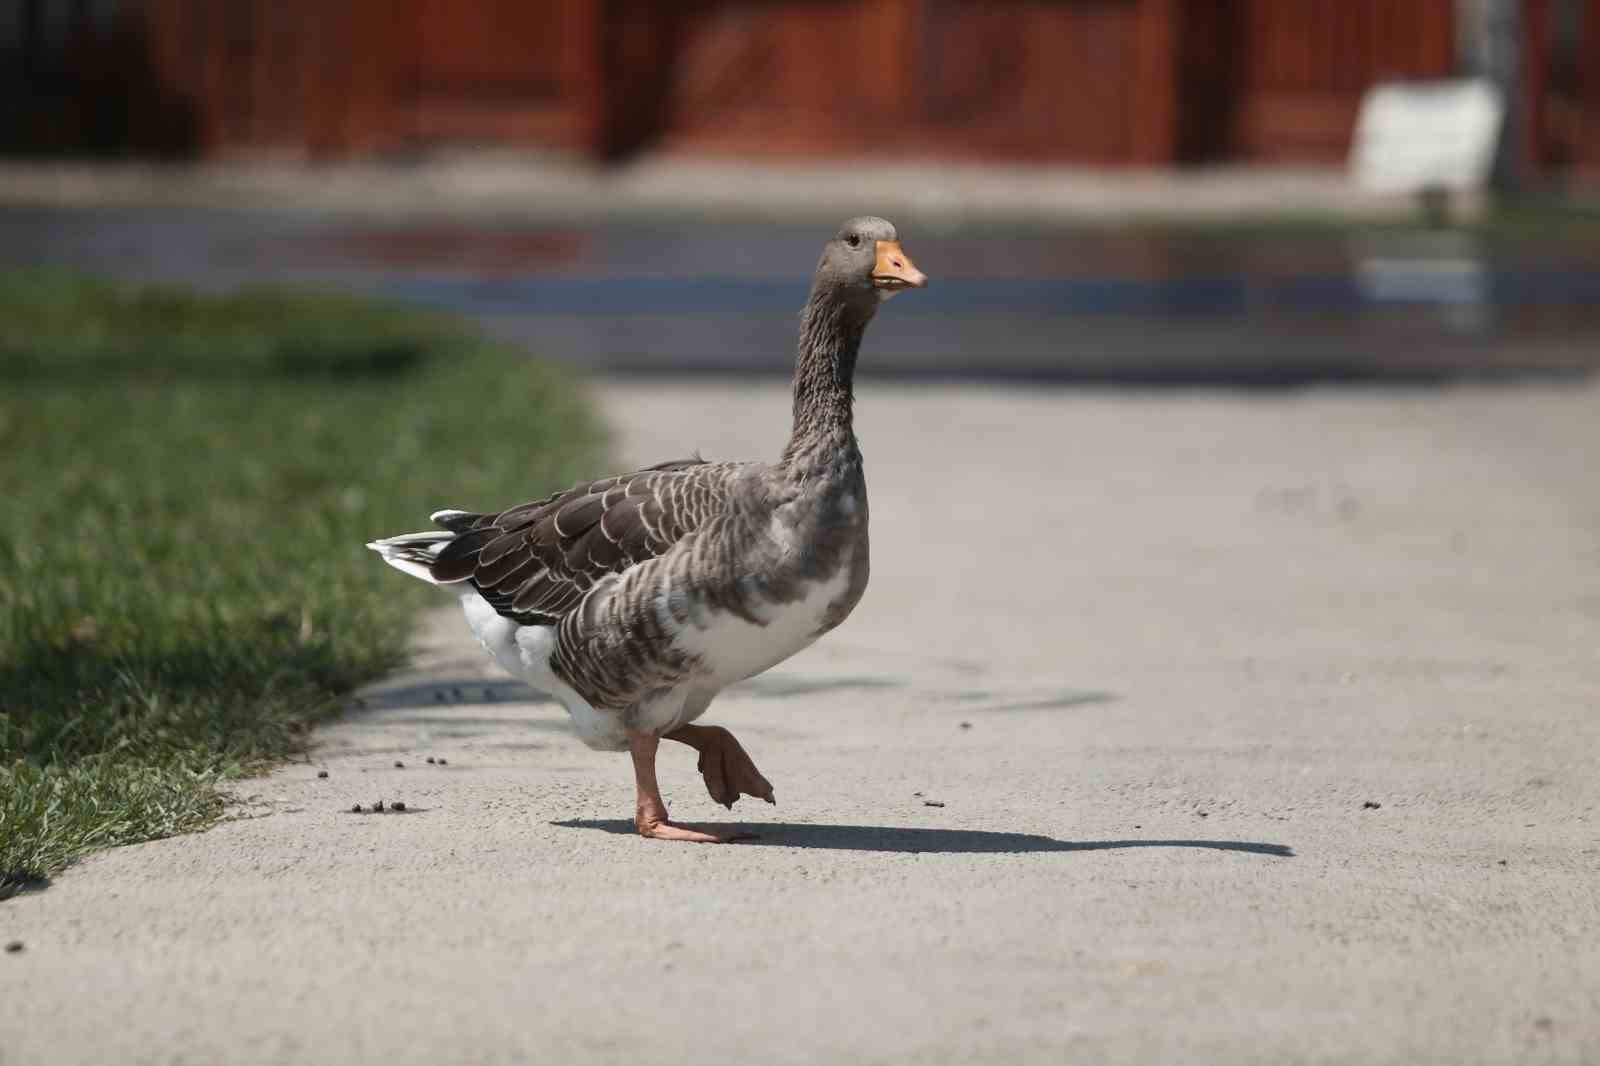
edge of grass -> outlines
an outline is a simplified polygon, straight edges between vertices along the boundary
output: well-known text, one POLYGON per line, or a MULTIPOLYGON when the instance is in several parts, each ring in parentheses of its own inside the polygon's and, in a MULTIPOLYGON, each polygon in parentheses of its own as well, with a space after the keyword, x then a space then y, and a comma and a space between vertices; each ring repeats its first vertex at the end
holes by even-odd
POLYGON ((339 712, 349 690, 404 663, 417 610, 432 590, 393 572, 363 546, 371 538, 428 527, 428 513, 443 506, 492 508, 562 487, 591 472, 604 442, 599 421, 575 372, 488 342, 459 321, 367 300, 273 289, 209 296, 169 287, 120 285, 56 271, 0 275, 0 513, 0 899, 56 872, 89 851, 202 829, 224 814, 222 783, 305 751, 312 724, 339 712))

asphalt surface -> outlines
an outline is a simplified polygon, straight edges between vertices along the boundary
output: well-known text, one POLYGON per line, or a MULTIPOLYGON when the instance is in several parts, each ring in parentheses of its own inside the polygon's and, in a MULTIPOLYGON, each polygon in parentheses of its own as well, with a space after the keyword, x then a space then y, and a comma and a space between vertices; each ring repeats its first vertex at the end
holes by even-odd
MULTIPOLYGON (((862 389, 857 412, 871 487, 874 569, 866 599, 848 624, 790 663, 723 696, 707 719, 733 728, 776 787, 777 808, 743 801, 730 816, 704 795, 687 748, 663 753, 663 787, 678 819, 757 832, 754 842, 716 847, 644 842, 628 832, 632 785, 626 759, 587 751, 564 733, 560 712, 494 675, 448 610, 427 618, 418 669, 366 692, 364 706, 321 732, 313 762, 242 784, 236 817, 205 834, 106 852, 0 907, 0 938, 25 947, 0 957, 0 1063, 724 1063, 1592 1063, 1600 1060, 1600 714, 1600 484, 1593 476, 1600 396, 1594 385, 1241 393, 1023 390, 968 386, 862 389), (405 813, 350 814, 380 797, 405 813)), ((776 384, 605 385, 628 459, 775 454, 786 428, 787 398, 776 384)))

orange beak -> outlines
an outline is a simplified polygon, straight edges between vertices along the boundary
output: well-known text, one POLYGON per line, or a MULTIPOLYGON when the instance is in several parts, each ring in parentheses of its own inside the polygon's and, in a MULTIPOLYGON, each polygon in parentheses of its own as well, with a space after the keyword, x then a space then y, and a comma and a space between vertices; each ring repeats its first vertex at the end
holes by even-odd
POLYGON ((921 288, 927 285, 927 276, 918 270, 908 255, 903 251, 899 241, 876 241, 876 261, 872 276, 874 287, 892 292, 910 288, 921 288))

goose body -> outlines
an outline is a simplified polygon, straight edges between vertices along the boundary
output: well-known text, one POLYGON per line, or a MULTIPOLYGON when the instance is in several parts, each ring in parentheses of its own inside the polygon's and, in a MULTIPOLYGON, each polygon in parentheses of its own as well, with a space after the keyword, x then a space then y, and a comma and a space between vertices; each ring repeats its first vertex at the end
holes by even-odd
POLYGON ((457 591, 473 634, 504 669, 563 703, 581 740, 593 748, 632 751, 639 791, 638 824, 643 835, 675 839, 717 839, 669 823, 654 780, 654 755, 660 737, 680 740, 698 749, 709 792, 729 807, 742 794, 773 800, 771 787, 727 731, 693 725, 722 688, 783 662, 841 623, 861 599, 869 574, 868 509, 862 459, 853 430, 851 383, 861 335, 881 302, 898 290, 926 283, 901 250, 893 226, 878 218, 848 221, 824 251, 802 319, 794 392, 794 423, 788 445, 776 463, 675 461, 592 482, 495 514, 443 510, 431 516, 443 529, 378 540, 368 545, 399 570, 457 591))
POLYGON ((624 750, 629 728, 663 735, 700 717, 722 687, 762 672, 803 649, 844 620, 864 592, 869 562, 864 484, 858 456, 837 482, 818 478, 803 486, 767 464, 672 463, 667 470, 638 471, 610 485, 580 485, 552 499, 492 516, 441 514, 439 520, 467 526, 466 532, 375 545, 379 551, 403 552, 430 567, 427 576, 458 591, 469 627, 502 668, 563 703, 584 743, 601 750, 624 750), (575 553, 590 561, 578 543, 595 529, 612 546, 605 518, 628 500, 632 480, 650 481, 650 497, 697 490, 722 506, 656 556, 618 570, 611 560, 594 560, 591 570, 578 570, 567 559, 575 553), (553 566, 538 559, 539 540, 523 531, 549 513, 556 526, 598 494, 601 508, 590 531, 568 530, 553 566), (529 586, 529 573, 551 574, 560 579, 550 584, 551 605, 541 608, 517 596, 529 586), (499 539, 521 534, 526 562, 482 562, 499 539), (481 540, 473 577, 439 580, 481 540), (580 605, 553 619, 549 615, 576 592, 580 605))

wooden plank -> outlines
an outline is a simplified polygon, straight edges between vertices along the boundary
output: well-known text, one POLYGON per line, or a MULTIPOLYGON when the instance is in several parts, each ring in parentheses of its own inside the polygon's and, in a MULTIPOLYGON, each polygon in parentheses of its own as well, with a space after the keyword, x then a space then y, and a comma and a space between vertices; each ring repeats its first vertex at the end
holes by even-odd
POLYGON ((587 152, 599 158, 615 158, 636 151, 651 142, 661 129, 670 77, 672 20, 669 10, 649 0, 615 0, 607 12, 595 3, 587 15, 596 61, 581 69, 582 55, 574 55, 569 77, 580 86, 590 109, 587 152))
POLYGON ((1241 58, 1233 85, 1233 103, 1219 109, 1218 121, 1228 125, 1228 155, 1248 159, 1339 161, 1346 156, 1361 95, 1379 80, 1446 77, 1454 67, 1454 0, 1241 0, 1232 47, 1241 58))
POLYGON ((1179 62, 1178 40, 1183 32, 1181 0, 1139 0, 1136 10, 1136 55, 1133 96, 1132 162, 1147 165, 1172 165, 1178 161, 1179 128, 1178 100, 1179 62))
POLYGON ((1235 82, 1242 76, 1237 51, 1241 43, 1232 5, 1192 1, 1180 7, 1181 22, 1176 33, 1178 53, 1175 62, 1178 83, 1176 116, 1176 161, 1190 163, 1214 160, 1226 156, 1227 119, 1236 95, 1235 82))
POLYGON ((1600 0, 1588 0, 1584 13, 1584 23, 1582 41, 1582 68, 1580 72, 1580 102, 1583 127, 1583 136, 1581 149, 1582 165, 1589 178, 1600 177, 1600 0))
POLYGON ((547 0, 541 4, 520 0, 417 0, 420 35, 416 72, 416 134, 419 141, 440 143, 493 141, 514 144, 552 143, 586 151, 602 150, 607 140, 608 119, 601 33, 602 0, 547 0))
POLYGON ((1440 77, 1454 70, 1456 47, 1456 9, 1454 3, 1424 3, 1420 8, 1422 21, 1420 65, 1426 70, 1440 77))
POLYGON ((555 94, 560 92, 563 78, 563 45, 568 42, 573 5, 562 2, 531 3, 526 0, 421 0, 418 13, 422 21, 419 80, 423 93, 457 97, 555 94))
MULTIPOLYGON (((948 3, 929 5, 921 34, 930 84, 922 110, 913 117, 926 150, 971 155, 1120 164, 1134 161, 1136 136, 1144 135, 1147 153, 1161 158, 1171 154, 1173 122, 1167 85, 1148 98, 1148 126, 1136 132, 1141 72, 1139 0, 1084 0, 1056 3, 1012 2, 980 5, 948 3)), ((1164 47, 1157 38, 1144 54, 1153 57, 1152 67, 1162 66, 1164 47)))
POLYGON ((1338 162, 1345 158, 1347 143, 1359 109, 1359 99, 1347 93, 1335 92, 1319 93, 1257 93, 1241 103, 1238 113, 1238 148, 1251 159, 1281 161, 1298 160, 1338 162))
POLYGON ((231 101, 227 92, 228 62, 226 35, 223 20, 226 14, 222 5, 208 5, 191 1, 183 8, 183 17, 189 24, 190 41, 201 64, 201 69, 196 98, 200 109, 199 135, 201 151, 213 155, 227 145, 231 129, 231 101))
POLYGON ((1518 153, 1525 174, 1534 175, 1544 172, 1547 155, 1547 137, 1546 114, 1550 77, 1551 26, 1549 0, 1523 0, 1522 23, 1522 51, 1520 67, 1521 95, 1521 131, 1518 153))
POLYGON ((561 81, 565 107, 571 114, 567 122, 573 133, 569 135, 568 146, 592 156, 603 157, 612 155, 614 142, 612 81, 606 62, 605 24, 607 12, 604 0, 561 0, 561 21, 566 31, 561 50, 561 81))

